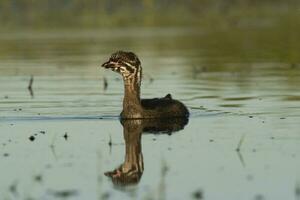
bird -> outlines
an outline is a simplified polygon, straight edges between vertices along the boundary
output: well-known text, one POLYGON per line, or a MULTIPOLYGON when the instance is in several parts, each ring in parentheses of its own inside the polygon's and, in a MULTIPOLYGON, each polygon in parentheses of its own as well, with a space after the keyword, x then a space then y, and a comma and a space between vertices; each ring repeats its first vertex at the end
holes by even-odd
POLYGON ((141 99, 140 95, 140 91, 142 75, 142 69, 141 62, 136 54, 132 52, 122 51, 117 51, 111 55, 108 61, 104 62, 101 66, 107 69, 109 69, 120 74, 123 78, 124 88, 123 109, 120 115, 120 119, 137 119, 160 118, 189 118, 189 112, 187 108, 183 103, 178 100, 172 98, 171 94, 167 94, 167 95, 161 98, 145 99, 141 99))

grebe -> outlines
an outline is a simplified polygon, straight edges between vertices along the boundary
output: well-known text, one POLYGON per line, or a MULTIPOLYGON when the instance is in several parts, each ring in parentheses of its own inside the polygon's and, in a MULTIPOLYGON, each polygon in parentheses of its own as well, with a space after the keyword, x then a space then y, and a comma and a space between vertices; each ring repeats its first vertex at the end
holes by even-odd
POLYGON ((179 101, 171 98, 173 97, 169 94, 162 98, 144 99, 140 100, 140 90, 142 74, 142 69, 140 59, 132 52, 118 51, 113 53, 107 62, 103 63, 102 67, 109 69, 118 73, 122 75, 124 83, 124 88, 125 92, 123 102, 123 110, 120 115, 122 119, 132 119, 155 118, 170 118, 181 117, 186 118, 189 116, 189 112, 185 105, 179 101))

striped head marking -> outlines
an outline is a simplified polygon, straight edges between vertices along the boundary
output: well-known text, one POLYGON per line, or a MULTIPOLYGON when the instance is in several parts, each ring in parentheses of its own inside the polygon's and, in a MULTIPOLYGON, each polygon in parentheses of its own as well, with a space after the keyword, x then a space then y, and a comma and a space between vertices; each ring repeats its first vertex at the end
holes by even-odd
POLYGON ((131 76, 135 74, 139 74, 139 73, 141 69, 141 63, 137 56, 132 52, 118 51, 114 53, 113 53, 107 62, 103 63, 102 66, 103 67, 119 73, 125 78, 131 77, 131 76))

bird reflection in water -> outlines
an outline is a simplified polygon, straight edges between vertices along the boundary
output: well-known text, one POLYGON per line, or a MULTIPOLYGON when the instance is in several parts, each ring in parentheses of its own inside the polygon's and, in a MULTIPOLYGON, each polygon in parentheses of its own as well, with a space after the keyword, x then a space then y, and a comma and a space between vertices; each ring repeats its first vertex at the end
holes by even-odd
POLYGON ((188 122, 188 118, 172 118, 168 119, 135 119, 121 120, 121 124, 123 125, 123 134, 125 142, 125 159, 123 163, 118 167, 112 171, 105 172, 104 174, 109 177, 110 177, 114 185, 119 186, 125 186, 138 184, 142 176, 144 169, 143 157, 142 150, 141 141, 142 133, 145 132, 156 134, 165 134, 165 133, 170 135, 174 132, 181 130, 188 122))

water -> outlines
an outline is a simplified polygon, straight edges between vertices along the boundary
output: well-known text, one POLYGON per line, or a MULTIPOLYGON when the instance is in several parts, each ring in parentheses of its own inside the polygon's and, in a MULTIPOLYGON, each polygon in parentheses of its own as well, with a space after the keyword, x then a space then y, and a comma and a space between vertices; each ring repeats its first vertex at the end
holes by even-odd
POLYGON ((300 115, 300 67, 295 56, 298 48, 296 40, 283 48, 279 48, 278 37, 285 35, 284 30, 260 29, 254 31, 244 30, 207 31, 199 29, 162 28, 142 29, 126 29, 77 31, 72 30, 5 32, 0 33, 0 131, 1 135, 0 158, 1 168, 0 194, 3 199, 153 199, 192 199, 202 197, 206 199, 299 199, 300 169, 299 151, 300 147, 299 123, 300 115), (191 113, 188 123, 180 130, 171 134, 165 133, 145 133, 140 136, 142 127, 146 125, 138 123, 131 133, 138 136, 126 142, 126 130, 130 130, 131 125, 122 125, 119 121, 118 116, 122 108, 123 84, 119 76, 111 71, 106 71, 99 66, 117 49, 131 50, 137 53, 142 62, 143 69, 142 96, 147 98, 164 96, 168 93, 186 104, 191 113), (133 144, 140 145, 141 151, 131 153, 143 156, 144 169, 138 184, 127 187, 116 186, 104 173, 116 169, 125 160, 125 148, 133 144), (33 76, 33 97, 27 88, 31 76, 33 76), (108 88, 104 88, 104 78, 108 83, 108 88))

